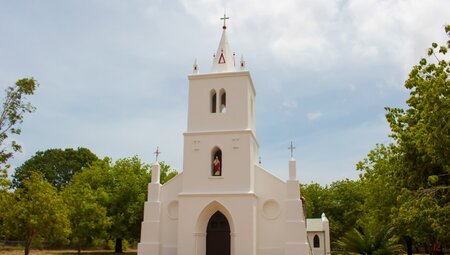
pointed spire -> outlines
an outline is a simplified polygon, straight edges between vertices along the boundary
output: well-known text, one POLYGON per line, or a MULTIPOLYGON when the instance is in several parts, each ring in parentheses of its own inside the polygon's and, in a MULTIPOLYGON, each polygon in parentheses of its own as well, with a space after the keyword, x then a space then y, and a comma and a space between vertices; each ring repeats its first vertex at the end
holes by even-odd
POLYGON ((231 72, 236 71, 236 69, 234 65, 234 60, 233 53, 228 42, 228 40, 226 31, 227 27, 226 24, 226 20, 230 18, 228 17, 227 17, 225 13, 223 18, 221 18, 224 22, 222 29, 223 28, 222 36, 220 41, 219 46, 213 60, 212 72, 231 72))

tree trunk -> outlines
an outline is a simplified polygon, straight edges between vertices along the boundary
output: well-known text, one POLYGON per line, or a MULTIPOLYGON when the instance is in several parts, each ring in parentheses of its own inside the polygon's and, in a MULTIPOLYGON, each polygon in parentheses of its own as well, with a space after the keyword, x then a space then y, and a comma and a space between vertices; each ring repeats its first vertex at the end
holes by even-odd
POLYGON ((29 246, 27 241, 26 240, 25 249, 25 255, 29 255, 29 252, 30 246, 29 246))
POLYGON ((31 234, 27 236, 27 237, 25 241, 25 255, 29 255, 32 242, 32 241, 34 237, 34 230, 31 230, 31 234))
POLYGON ((432 254, 435 255, 443 255, 444 253, 441 246, 440 242, 438 240, 434 240, 433 243, 432 254))
POLYGON ((79 238, 78 245, 78 255, 82 254, 81 253, 81 241, 79 238))
POLYGON ((116 238, 115 247, 115 253, 123 253, 122 242, 122 238, 116 238))
POLYGON ((406 237, 407 253, 407 255, 413 255, 413 250, 412 246, 413 242, 412 238, 408 237, 406 237))

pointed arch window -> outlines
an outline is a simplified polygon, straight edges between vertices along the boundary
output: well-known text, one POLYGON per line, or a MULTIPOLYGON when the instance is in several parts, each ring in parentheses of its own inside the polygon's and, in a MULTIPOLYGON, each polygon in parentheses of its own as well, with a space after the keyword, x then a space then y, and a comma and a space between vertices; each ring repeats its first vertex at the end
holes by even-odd
POLYGON ((320 248, 320 239, 318 235, 316 234, 313 239, 313 247, 316 248, 320 248))
POLYGON ((222 176, 222 152, 219 147, 215 147, 212 151, 211 156, 211 175, 214 176, 222 176))
POLYGON ((220 111, 221 113, 225 113, 226 111, 226 91, 223 89, 221 89, 220 92, 220 111))
POLYGON ((215 90, 213 88, 210 92, 210 112, 212 113, 216 113, 217 111, 217 95, 215 90))

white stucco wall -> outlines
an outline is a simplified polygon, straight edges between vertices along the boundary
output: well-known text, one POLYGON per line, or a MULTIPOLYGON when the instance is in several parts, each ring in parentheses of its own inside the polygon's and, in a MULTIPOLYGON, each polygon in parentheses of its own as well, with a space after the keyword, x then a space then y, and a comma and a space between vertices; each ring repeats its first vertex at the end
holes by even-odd
POLYGON ((255 192, 257 195, 258 206, 257 207, 257 235, 258 239, 257 244, 259 255, 274 255, 283 254, 285 238, 285 216, 284 218, 285 210, 284 202, 286 195, 286 183, 271 174, 258 165, 255 165, 255 192))
POLYGON ((181 186, 181 182, 183 177, 183 173, 180 173, 162 186, 161 191, 162 210, 161 211, 161 250, 162 254, 167 255, 176 255, 178 242, 176 233, 178 232, 178 220, 180 212, 179 209, 178 194, 180 190, 181 186))
POLYGON ((234 130, 239 130, 254 129, 254 114, 253 112, 250 116, 250 111, 256 109, 249 105, 250 98, 254 98, 256 94, 253 85, 249 71, 239 71, 237 72, 218 73, 195 75, 189 75, 189 93, 188 124, 187 132, 234 130), (217 94, 217 108, 219 111, 219 96, 221 88, 225 90, 227 98, 226 113, 211 113, 210 109, 211 99, 210 101, 211 90, 215 90, 217 94))
POLYGON ((314 255, 324 255, 326 254, 325 237, 325 233, 322 231, 318 232, 312 231, 313 232, 308 231, 307 234, 308 239, 312 249, 314 253, 314 255), (314 245, 314 236, 316 235, 319 237, 320 241, 320 247, 315 248, 314 245))
POLYGON ((250 146, 256 143, 253 134, 248 131, 240 131, 242 132, 185 133, 184 152, 185 150, 184 167, 185 171, 182 186, 182 192, 186 192, 190 193, 194 192, 201 193, 206 192, 210 193, 225 192, 248 192, 253 190, 253 171, 249 171, 254 163, 256 152, 253 150, 258 146, 250 146), (216 146, 222 150, 222 176, 212 176, 211 171, 213 159, 211 153, 216 146))

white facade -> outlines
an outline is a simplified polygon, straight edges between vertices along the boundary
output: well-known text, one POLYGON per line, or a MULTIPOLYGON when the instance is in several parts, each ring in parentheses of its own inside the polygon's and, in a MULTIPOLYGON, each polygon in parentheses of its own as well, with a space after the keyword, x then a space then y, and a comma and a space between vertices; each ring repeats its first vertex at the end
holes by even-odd
POLYGON ((225 24, 222 36, 213 64, 212 73, 200 74, 196 62, 194 66, 194 74, 188 76, 189 82, 188 128, 184 135, 184 168, 182 173, 163 185, 159 184, 159 164, 152 165, 153 176, 149 188, 149 197, 145 205, 141 236, 141 241, 138 246, 138 255, 219 255, 223 254, 240 255, 308 255, 312 250, 308 242, 305 222, 299 190, 299 183, 296 177, 296 162, 292 158, 289 162, 289 180, 285 181, 279 179, 261 167, 258 161, 258 146, 255 129, 255 100, 256 92, 249 72, 245 70, 245 62, 241 59, 240 71, 236 71, 234 57, 228 43, 225 24))

